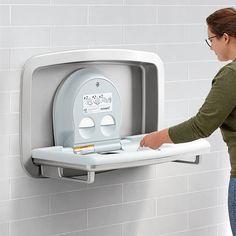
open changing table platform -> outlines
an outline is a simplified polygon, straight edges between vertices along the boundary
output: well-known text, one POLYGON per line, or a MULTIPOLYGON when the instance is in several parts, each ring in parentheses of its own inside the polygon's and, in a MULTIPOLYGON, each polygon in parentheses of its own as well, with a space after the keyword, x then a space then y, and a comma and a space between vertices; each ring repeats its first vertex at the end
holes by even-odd
POLYGON ((209 152, 209 143, 203 139, 183 144, 163 144, 158 150, 144 149, 138 150, 140 137, 134 140, 125 139, 121 141, 123 149, 119 151, 89 154, 86 155, 74 154, 72 148, 64 148, 60 146, 36 149, 32 151, 32 156, 35 164, 41 165, 41 170, 44 176, 55 178, 67 179, 68 178, 64 172, 65 168, 68 169, 81 170, 85 172, 84 176, 70 176, 70 179, 84 181, 90 183, 94 182, 95 173, 99 171, 104 171, 116 169, 126 168, 156 164, 173 161, 180 161, 184 163, 193 163, 198 164, 199 160, 199 155, 209 152), (196 158, 194 162, 189 161, 191 156, 196 158))
POLYGON ((97 49, 99 50, 79 50, 59 52, 41 55, 31 58, 26 62, 22 76, 21 93, 21 158, 22 166, 31 177, 46 177, 64 179, 88 183, 94 182, 96 172, 100 172, 123 168, 127 168, 175 161, 198 164, 199 156, 209 151, 210 144, 204 139, 182 144, 164 144, 157 150, 146 149, 138 150, 141 138, 147 133, 163 128, 164 104, 164 70, 162 60, 154 53, 126 50, 97 49), (97 147, 89 154, 76 153, 74 147, 78 148, 93 145, 97 147))

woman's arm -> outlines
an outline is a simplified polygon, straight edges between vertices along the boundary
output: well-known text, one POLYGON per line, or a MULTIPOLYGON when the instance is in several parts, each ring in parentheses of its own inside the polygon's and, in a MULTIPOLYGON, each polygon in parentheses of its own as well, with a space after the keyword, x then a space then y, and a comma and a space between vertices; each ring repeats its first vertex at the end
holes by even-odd
POLYGON ((153 132, 145 136, 140 142, 140 146, 151 147, 149 148, 156 149, 164 143, 180 143, 192 141, 201 138, 207 137, 212 134, 215 130, 223 124, 226 119, 235 108, 236 104, 236 94, 235 90, 236 86, 236 72, 226 66, 219 71, 219 72, 215 77, 212 84, 212 87, 204 103, 196 115, 188 120, 167 129, 162 130, 153 132))
POLYGON ((141 147, 146 146, 144 147, 149 147, 153 149, 157 149, 159 147, 164 143, 173 143, 169 135, 168 128, 160 131, 156 131, 151 133, 147 135, 141 140, 140 145, 141 147))

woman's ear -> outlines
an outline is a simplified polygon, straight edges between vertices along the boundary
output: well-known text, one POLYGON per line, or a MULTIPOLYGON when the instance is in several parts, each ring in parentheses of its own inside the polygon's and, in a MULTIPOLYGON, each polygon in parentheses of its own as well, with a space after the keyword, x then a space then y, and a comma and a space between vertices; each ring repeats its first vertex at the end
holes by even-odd
POLYGON ((224 33, 222 37, 225 43, 229 43, 230 39, 230 36, 226 33, 224 33))

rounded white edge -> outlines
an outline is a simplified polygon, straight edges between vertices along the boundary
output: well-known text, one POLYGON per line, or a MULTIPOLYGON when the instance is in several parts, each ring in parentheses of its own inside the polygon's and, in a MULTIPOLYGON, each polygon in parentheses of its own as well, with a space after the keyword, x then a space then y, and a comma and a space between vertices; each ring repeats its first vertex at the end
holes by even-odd
POLYGON ((28 174, 34 177, 38 177, 36 173, 39 173, 39 167, 35 166, 32 161, 30 163, 29 158, 31 158, 31 130, 30 128, 31 120, 30 116, 31 112, 31 89, 32 83, 31 79, 35 70, 45 66, 67 63, 87 61, 125 61, 147 63, 153 64, 157 67, 158 75, 158 97, 163 99, 158 99, 159 112, 158 113, 158 129, 162 128, 164 123, 163 115, 164 110, 164 68, 163 63, 159 56, 155 53, 150 52, 133 50, 123 49, 88 49, 84 50, 76 50, 62 51, 43 54, 37 55, 32 57, 28 59, 24 65, 21 80, 21 101, 20 132, 20 157, 23 168, 28 174), (22 90, 24 90, 24 95, 22 94, 22 90))

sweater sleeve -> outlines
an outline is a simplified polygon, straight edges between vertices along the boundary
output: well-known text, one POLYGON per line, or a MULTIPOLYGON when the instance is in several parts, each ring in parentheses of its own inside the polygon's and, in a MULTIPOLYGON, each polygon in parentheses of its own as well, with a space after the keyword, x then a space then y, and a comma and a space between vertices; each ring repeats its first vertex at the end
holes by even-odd
POLYGON ((236 105, 236 72, 230 68, 225 66, 219 71, 213 80, 211 89, 203 104, 196 115, 188 120, 177 125, 169 128, 169 135, 171 139, 174 143, 179 143, 192 141, 201 138, 207 137, 213 133, 216 129, 222 125, 225 120, 230 114, 236 105))

